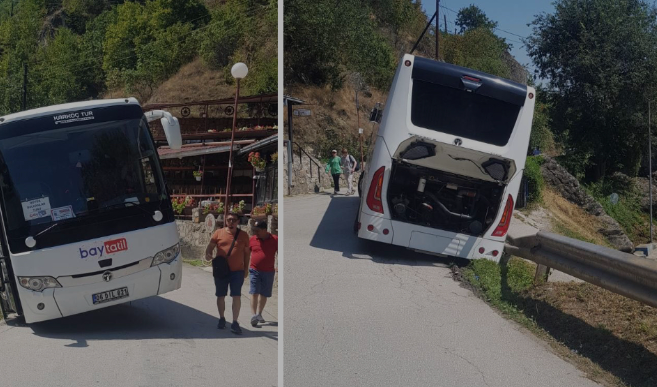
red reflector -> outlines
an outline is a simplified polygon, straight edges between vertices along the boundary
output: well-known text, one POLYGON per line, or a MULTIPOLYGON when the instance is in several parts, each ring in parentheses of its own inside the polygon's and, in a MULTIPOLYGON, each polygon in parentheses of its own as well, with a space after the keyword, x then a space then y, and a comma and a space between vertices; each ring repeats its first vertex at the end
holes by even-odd
POLYGON ((405 66, 409 67, 411 66, 411 62, 410 60, 406 60, 405 62, 405 66))
POLYGON ((359 221, 357 224, 358 230, 362 229, 361 228, 361 224, 359 221))
POLYGON ((482 80, 473 77, 467 76, 463 76, 463 80, 464 79, 476 82, 480 82, 482 80))
POLYGON ((479 251, 480 254, 484 254, 485 250, 483 247, 480 247, 478 251, 479 251))
POLYGON ((529 99, 533 99, 534 95, 533 93, 529 93, 529 96, 528 94, 529 99))
POLYGON ((374 226, 370 224, 371 225, 368 225, 367 229, 369 230, 367 231, 372 231, 374 230, 374 226))
POLYGON ((513 199, 511 195, 509 195, 504 211, 501 218, 500 222, 492 234, 492 236, 499 237, 505 236, 507 232, 510 225, 511 218, 514 204, 513 199))
POLYGON ((388 235, 389 234, 389 230, 387 229, 383 229, 383 233, 384 235, 388 235))
POLYGON ((492 253, 492 254, 495 258, 499 253, 497 250, 493 250, 492 253))
POLYGON ((372 181, 370 185, 369 190, 367 197, 366 202, 368 206, 371 210, 382 214, 384 213, 381 198, 382 189, 384 177, 385 167, 380 167, 374 174, 372 181))

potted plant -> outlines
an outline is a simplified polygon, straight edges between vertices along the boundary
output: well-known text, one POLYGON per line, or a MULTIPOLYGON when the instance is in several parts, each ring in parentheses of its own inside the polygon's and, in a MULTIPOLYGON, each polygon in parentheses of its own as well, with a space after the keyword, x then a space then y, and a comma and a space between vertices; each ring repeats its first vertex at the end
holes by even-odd
POLYGON ((278 156, 278 152, 276 152, 271 155, 271 157, 272 163, 275 164, 277 163, 278 156))
POLYGON ((248 158, 248 162, 251 163, 254 168, 255 168, 256 172, 263 172, 265 168, 266 164, 266 160, 265 159, 260 157, 260 153, 258 152, 250 152, 248 158))
POLYGON ((172 199, 172 206, 174 210, 178 215, 182 215, 184 211, 187 207, 191 207, 194 206, 195 201, 192 197, 188 196, 184 198, 180 197, 172 199))
POLYGON ((272 213, 272 205, 271 203, 267 203, 265 206, 265 214, 267 215, 271 215, 272 213))
POLYGON ((231 213, 232 212, 238 214, 243 214, 243 211, 245 207, 245 202, 246 201, 242 200, 240 202, 233 205, 231 213))
POLYGON ((251 216, 252 219, 256 219, 258 220, 265 219, 267 215, 266 212, 266 206, 257 206, 252 209, 251 216))
POLYGON ((197 170, 199 171, 193 171, 193 175, 197 181, 201 181, 202 180, 203 172, 202 170, 197 170))

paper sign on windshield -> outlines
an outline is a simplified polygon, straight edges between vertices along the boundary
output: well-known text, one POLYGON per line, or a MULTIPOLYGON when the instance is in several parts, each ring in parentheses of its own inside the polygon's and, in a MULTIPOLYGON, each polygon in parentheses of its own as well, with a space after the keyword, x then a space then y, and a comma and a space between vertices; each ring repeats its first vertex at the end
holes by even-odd
POLYGON ((48 196, 41 198, 25 201, 22 202, 22 206, 25 219, 27 221, 33 220, 44 217, 51 216, 51 208, 48 196))
POLYGON ((53 222, 54 221, 58 221, 64 219, 72 218, 76 216, 75 215, 71 205, 66 206, 52 209, 51 210, 51 214, 53 222))

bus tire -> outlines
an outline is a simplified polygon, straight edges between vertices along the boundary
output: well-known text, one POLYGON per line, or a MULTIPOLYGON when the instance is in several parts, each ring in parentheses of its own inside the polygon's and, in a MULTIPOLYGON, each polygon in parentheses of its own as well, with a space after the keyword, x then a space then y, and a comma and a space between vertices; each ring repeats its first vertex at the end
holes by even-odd
POLYGON ((359 178, 358 185, 358 194, 360 198, 362 195, 362 187, 363 181, 364 173, 365 172, 361 173, 359 178))
POLYGON ((12 288, 11 279, 9 275, 4 261, 0 261, 0 275, 2 278, 2 284, 3 290, 0 294, 0 308, 2 309, 2 313, 5 320, 7 319, 9 312, 18 313, 14 297, 15 297, 15 293, 12 288))

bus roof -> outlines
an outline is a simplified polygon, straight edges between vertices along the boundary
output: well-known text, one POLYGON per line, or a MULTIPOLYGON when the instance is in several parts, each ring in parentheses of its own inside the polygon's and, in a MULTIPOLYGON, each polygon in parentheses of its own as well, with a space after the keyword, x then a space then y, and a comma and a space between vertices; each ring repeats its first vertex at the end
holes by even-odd
POLYGON ((27 119, 50 114, 53 114, 88 108, 94 108, 103 107, 121 104, 134 104, 139 105, 139 102, 135 98, 131 97, 130 98, 116 99, 93 100, 62 104, 43 107, 15 113, 0 117, 0 125, 10 122, 27 119))

